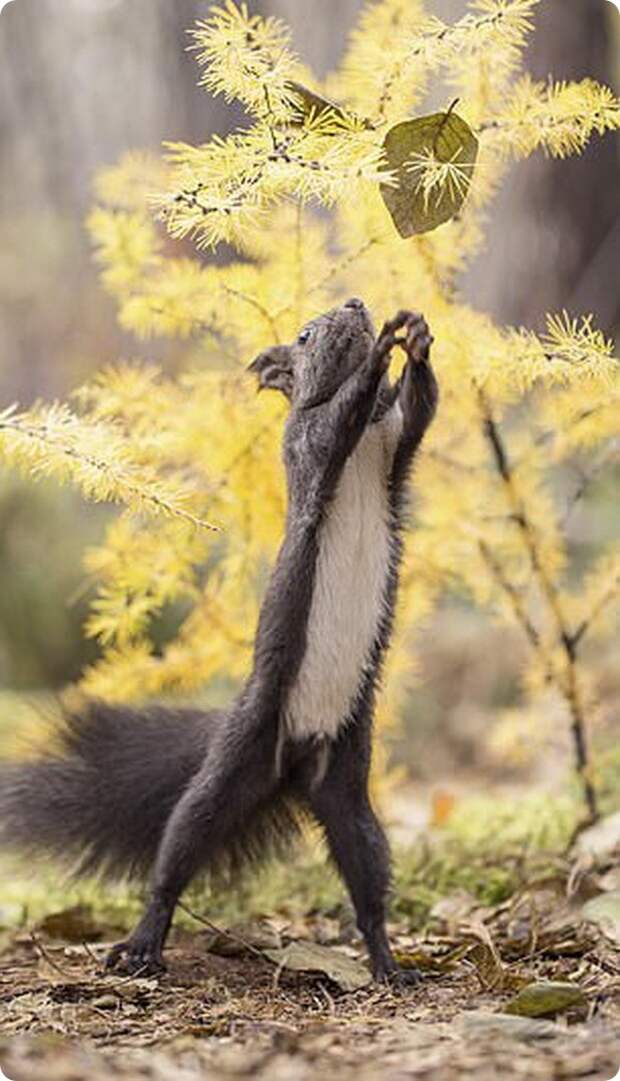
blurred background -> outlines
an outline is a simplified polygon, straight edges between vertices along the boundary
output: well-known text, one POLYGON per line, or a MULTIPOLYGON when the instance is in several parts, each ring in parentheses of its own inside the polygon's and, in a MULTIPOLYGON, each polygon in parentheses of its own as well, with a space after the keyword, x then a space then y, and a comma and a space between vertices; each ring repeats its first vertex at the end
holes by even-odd
MULTIPOLYGON (((157 150, 164 139, 199 142, 238 125, 242 114, 196 87, 197 67, 187 51, 187 28, 209 11, 209 3, 192 0, 13 0, 0 14, 0 409, 16 400, 26 407, 37 398, 63 398, 102 364, 121 357, 148 356, 173 366, 177 345, 140 345, 117 328, 113 303, 100 289, 84 225, 96 172, 129 149, 157 150)), ((620 319, 617 267, 620 248, 620 166, 619 139, 594 140, 585 155, 560 164, 538 156, 516 167, 497 199, 489 232, 490 244, 462 284, 474 304, 507 322, 540 328, 545 311, 596 312, 598 324, 608 335, 617 335, 620 319)), ((88 597, 80 562, 85 547, 100 536, 107 512, 84 504, 69 491, 26 483, 0 471, 0 684, 6 707, 42 691, 57 690, 76 677, 95 649, 80 634, 88 597)), ((415 777, 508 768, 481 736, 493 711, 511 706, 518 696, 519 640, 493 651, 495 628, 464 607, 440 611, 423 645, 415 724, 393 743, 392 752, 415 777)), ((542 0, 527 61, 534 78, 572 79, 589 76, 620 89, 620 16, 606 0, 542 0)), ((252 9, 282 17, 292 28, 296 48, 320 74, 335 65, 362 0, 253 0, 252 9)), ((599 528, 607 535, 618 498, 609 480, 593 488, 571 527, 574 548, 596 546, 599 528)), ((617 666, 611 657, 600 659, 604 693, 612 706, 620 701, 617 666)), ((464 14, 465 0, 435 0, 436 13, 451 22, 464 14)))

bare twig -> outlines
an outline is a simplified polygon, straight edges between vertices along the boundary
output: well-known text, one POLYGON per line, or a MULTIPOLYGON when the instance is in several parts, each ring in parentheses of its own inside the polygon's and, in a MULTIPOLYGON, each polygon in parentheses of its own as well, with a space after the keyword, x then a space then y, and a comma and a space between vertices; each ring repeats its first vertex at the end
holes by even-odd
POLYGON ((178 906, 188 915, 214 933, 228 939, 264 960, 265 958, 264 953, 259 949, 240 936, 229 931, 219 927, 211 921, 201 915, 196 913, 183 903, 178 901, 178 906))
POLYGON ((588 617, 581 622, 573 633, 570 639, 573 648, 575 649, 589 629, 591 625, 604 609, 617 595, 620 588, 620 576, 616 576, 613 580, 608 590, 600 597, 598 602, 590 613, 588 617))
POLYGON ((565 527, 571 515, 577 505, 583 500, 591 486, 597 479, 603 470, 610 462, 618 458, 620 447, 620 441, 613 440, 605 446, 592 464, 589 469, 583 468, 578 468, 579 479, 577 485, 567 501, 561 523, 565 527))
POLYGON ((87 943, 84 939, 81 944, 84 950, 89 957, 98 968, 100 967, 100 962, 93 950, 91 948, 88 942, 87 943))
POLYGON ((237 290, 231 287, 224 285, 221 290, 229 295, 243 301, 255 309, 263 318, 269 326, 274 338, 275 344, 280 344, 280 337, 275 319, 266 307, 254 297, 237 290))
POLYGON ((74 977, 60 966, 49 954, 49 953, 38 939, 34 931, 30 931, 29 934, 36 951, 43 960, 52 968, 66 979, 72 980, 74 977))

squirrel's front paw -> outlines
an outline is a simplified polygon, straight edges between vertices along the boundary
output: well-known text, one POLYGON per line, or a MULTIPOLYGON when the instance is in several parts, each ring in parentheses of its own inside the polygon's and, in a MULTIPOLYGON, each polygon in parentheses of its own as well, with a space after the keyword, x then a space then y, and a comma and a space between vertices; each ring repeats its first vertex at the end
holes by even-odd
POLYGON ((385 323, 377 339, 374 349, 376 360, 383 368, 387 369, 391 352, 396 345, 404 348, 410 360, 417 363, 428 359, 430 347, 433 340, 427 323, 422 315, 408 310, 400 310, 395 317, 385 323), (404 336, 398 334, 402 329, 406 330, 404 336))
POLYGON ((404 348, 409 360, 417 364, 428 360, 431 346, 434 340, 431 334, 427 323, 422 315, 412 315, 406 324, 406 334, 404 339, 399 339, 398 343, 404 348))

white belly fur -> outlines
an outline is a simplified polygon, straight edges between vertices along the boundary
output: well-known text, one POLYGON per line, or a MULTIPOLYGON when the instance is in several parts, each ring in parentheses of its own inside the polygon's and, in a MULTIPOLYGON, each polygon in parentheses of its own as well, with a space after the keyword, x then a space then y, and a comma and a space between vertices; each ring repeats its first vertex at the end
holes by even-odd
POLYGON ((390 555, 390 517, 387 482, 395 447, 402 425, 402 415, 398 404, 379 423, 369 427, 346 464, 321 531, 313 594, 307 632, 307 648, 298 674, 289 694, 285 714, 286 727, 291 738, 302 739, 312 736, 334 737, 348 718, 375 640, 383 610, 390 555))

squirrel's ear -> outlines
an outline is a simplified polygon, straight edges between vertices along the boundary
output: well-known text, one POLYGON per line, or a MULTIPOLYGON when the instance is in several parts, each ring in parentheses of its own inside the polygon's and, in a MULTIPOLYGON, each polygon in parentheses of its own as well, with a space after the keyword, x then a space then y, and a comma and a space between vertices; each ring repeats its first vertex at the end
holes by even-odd
POLYGON ((279 390, 290 400, 293 390, 293 371, 290 350, 287 346, 275 346, 262 352, 252 361, 247 370, 257 376, 259 384, 258 390, 269 389, 279 390))

